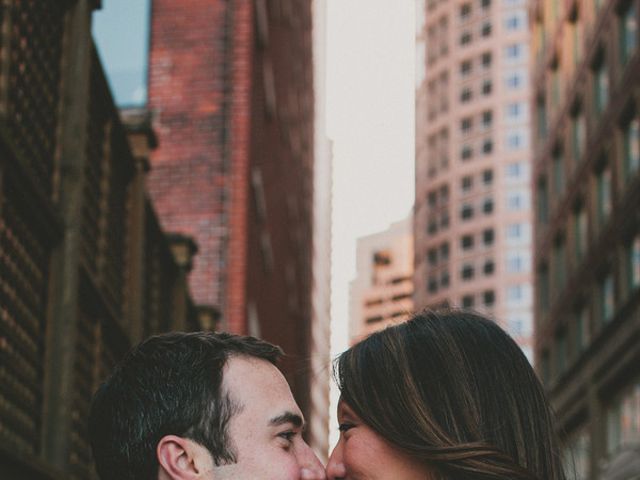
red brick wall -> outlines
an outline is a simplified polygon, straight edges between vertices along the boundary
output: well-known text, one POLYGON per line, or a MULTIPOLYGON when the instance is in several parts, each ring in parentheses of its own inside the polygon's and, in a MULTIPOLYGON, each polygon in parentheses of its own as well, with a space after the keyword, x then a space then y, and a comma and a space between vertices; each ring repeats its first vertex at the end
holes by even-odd
POLYGON ((258 26, 253 56, 251 124, 251 169, 259 171, 262 177, 265 218, 257 211, 255 197, 249 203, 249 272, 247 276, 247 299, 256 306, 262 337, 281 346, 288 355, 282 366, 304 413, 308 413, 311 298, 312 231, 313 91, 312 53, 311 42, 311 1, 280 1, 267 3, 268 34, 263 36, 258 26), (272 266, 265 265, 262 238, 268 238, 271 246, 272 266))
POLYGON ((149 107, 155 113, 154 127, 159 139, 159 148, 151 155, 152 170, 149 177, 149 188, 165 230, 185 233, 194 237, 199 247, 190 281, 191 290, 196 304, 223 305, 225 270, 221 261, 225 256, 227 228, 224 215, 228 206, 224 202, 223 188, 228 181, 224 158, 225 114, 224 96, 226 39, 225 34, 225 15, 229 2, 222 0, 154 0, 152 4, 151 37, 149 67, 149 107))

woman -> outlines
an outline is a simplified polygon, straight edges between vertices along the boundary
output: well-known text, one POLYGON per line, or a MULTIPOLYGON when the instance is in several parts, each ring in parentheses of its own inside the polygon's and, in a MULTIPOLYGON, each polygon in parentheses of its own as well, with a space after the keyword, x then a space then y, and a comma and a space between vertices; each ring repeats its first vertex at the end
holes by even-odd
POLYGON ((449 480, 515 479, 520 480, 564 480, 551 414, 540 384, 526 358, 512 339, 493 322, 476 314, 460 311, 418 313, 408 321, 373 334, 344 353, 336 361, 333 371, 341 393, 338 411, 340 439, 329 459, 327 470, 329 479, 449 480))

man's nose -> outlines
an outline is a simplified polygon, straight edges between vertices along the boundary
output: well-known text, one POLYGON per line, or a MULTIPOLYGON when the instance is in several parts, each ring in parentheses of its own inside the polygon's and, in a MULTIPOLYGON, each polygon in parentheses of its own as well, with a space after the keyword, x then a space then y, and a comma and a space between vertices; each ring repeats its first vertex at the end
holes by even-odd
POLYGON ((326 474, 323 466, 311 448, 304 441, 303 444, 299 450, 298 457, 299 463, 301 468, 300 475, 301 480, 326 480, 326 474))
POLYGON ((338 443, 332 452, 329 458, 327 465, 326 473, 329 480, 338 480, 346 476, 346 470, 343 462, 342 455, 342 447, 340 441, 338 443))

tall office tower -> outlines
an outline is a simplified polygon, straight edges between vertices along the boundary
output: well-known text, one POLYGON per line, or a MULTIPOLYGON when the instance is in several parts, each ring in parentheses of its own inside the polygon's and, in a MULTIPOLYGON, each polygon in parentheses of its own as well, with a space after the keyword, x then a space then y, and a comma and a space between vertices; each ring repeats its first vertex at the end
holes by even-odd
POLYGON ((160 145, 152 155, 149 186, 164 228, 193 236, 200 249, 189 281, 196 303, 209 305, 221 311, 221 329, 258 336, 282 346, 287 354, 282 366, 305 415, 309 416, 310 374, 312 259, 314 113, 311 2, 216 0, 153 0, 152 7, 149 75, 149 105, 160 145))
POLYGON ((640 56, 638 28, 640 1, 531 1, 532 34, 535 63, 535 158, 533 174, 536 211, 535 231, 536 321, 536 364, 559 417, 559 427, 569 447, 567 458, 580 479, 637 478, 640 441, 640 56))
POLYGON ((329 396, 331 363, 330 354, 331 277, 332 207, 332 146, 326 131, 326 57, 327 5, 325 0, 313 0, 313 38, 315 103, 314 142, 313 250, 311 316, 311 383, 310 416, 308 431, 308 442, 325 464, 329 449, 329 396))
POLYGON ((532 314, 531 253, 532 248, 529 175, 530 168, 528 52, 529 34, 525 0, 424 0, 419 2, 417 34, 418 45, 416 115, 416 197, 414 211, 415 265, 414 280, 416 308, 448 305, 475 309, 487 313, 507 329, 531 359, 532 314))
POLYGON ((412 280, 413 268, 413 238, 411 226, 411 217, 394 223, 386 230, 358 239, 356 251, 356 277, 350 284, 350 314, 349 337, 352 345, 364 337, 391 324, 397 323, 407 319, 408 315, 413 311, 413 284, 412 280))

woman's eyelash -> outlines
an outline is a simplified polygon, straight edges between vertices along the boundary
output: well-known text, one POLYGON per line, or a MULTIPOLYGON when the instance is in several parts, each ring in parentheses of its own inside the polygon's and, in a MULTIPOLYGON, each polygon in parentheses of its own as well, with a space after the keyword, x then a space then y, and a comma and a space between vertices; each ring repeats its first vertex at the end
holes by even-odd
POLYGON ((344 433, 354 427, 354 425, 349 423, 340 423, 339 426, 339 431, 344 433))

